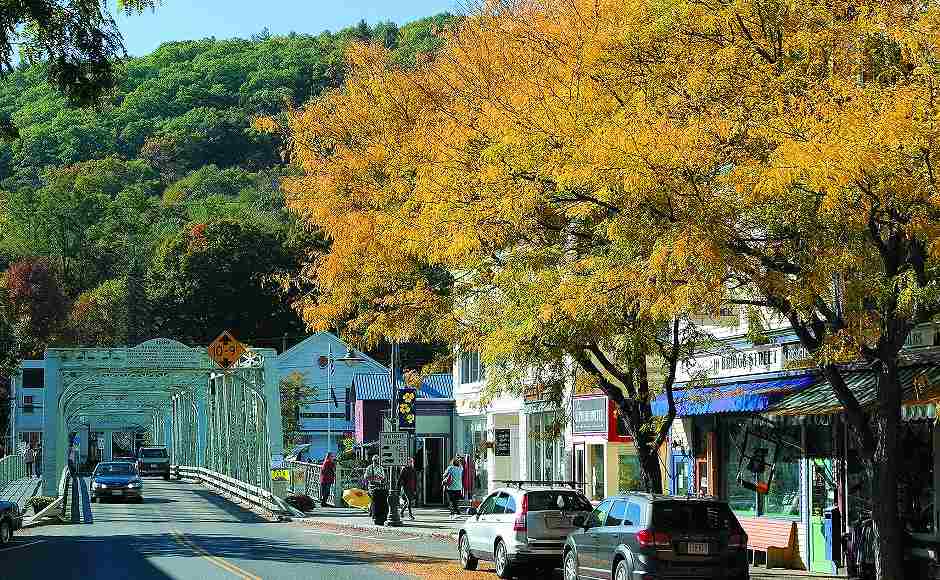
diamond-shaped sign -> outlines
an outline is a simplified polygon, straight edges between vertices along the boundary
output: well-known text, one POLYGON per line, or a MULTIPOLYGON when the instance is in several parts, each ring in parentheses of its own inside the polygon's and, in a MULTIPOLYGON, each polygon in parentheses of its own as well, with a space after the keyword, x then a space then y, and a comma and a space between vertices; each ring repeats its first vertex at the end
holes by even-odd
POLYGON ((228 331, 224 331, 221 335, 214 340, 208 347, 208 355, 213 360, 221 367, 226 369, 234 365, 247 350, 245 346, 233 337, 228 331))

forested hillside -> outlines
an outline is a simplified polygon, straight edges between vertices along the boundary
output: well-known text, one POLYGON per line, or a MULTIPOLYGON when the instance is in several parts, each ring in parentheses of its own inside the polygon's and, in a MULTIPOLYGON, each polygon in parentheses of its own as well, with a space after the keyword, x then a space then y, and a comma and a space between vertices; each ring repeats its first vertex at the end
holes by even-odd
POLYGON ((18 71, 0 83, 0 117, 13 126, 12 135, 0 144, 0 268, 3 272, 0 331, 5 359, 40 354, 45 345, 107 345, 132 343, 153 336, 170 336, 191 344, 204 344, 225 327, 258 346, 280 346, 282 336, 302 334, 303 326, 277 282, 278 274, 299 267, 301 251, 308 251, 319 234, 299 226, 284 208, 278 180, 290 172, 277 137, 252 130, 250 121, 257 115, 274 115, 341 84, 344 72, 344 50, 352 40, 373 40, 393 48, 397 59, 406 66, 440 42, 435 32, 453 19, 450 15, 440 15, 398 27, 393 24, 365 25, 320 35, 258 36, 248 40, 203 40, 165 44, 148 56, 127 61, 119 87, 97 108, 72 108, 48 83, 40 65, 18 71))

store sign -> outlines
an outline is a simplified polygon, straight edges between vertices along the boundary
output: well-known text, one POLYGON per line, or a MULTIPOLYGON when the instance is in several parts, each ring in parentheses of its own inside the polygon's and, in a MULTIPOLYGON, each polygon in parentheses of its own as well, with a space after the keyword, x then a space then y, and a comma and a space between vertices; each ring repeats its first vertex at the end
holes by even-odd
POLYGON ((495 433, 494 452, 496 457, 509 457, 511 454, 511 429, 495 429, 495 433))
POLYGON ((574 434, 607 433, 608 423, 608 406, 606 397, 591 397, 589 398, 574 398, 572 402, 572 413, 573 421, 572 430, 574 434))

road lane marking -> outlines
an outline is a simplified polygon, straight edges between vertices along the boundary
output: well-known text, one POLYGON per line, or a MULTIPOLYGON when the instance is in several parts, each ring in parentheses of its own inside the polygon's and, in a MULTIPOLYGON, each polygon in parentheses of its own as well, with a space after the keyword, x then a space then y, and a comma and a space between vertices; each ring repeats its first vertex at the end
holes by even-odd
POLYGON ((212 555, 201 547, 187 538, 180 532, 176 530, 171 530, 171 533, 177 542, 190 548, 197 552, 205 559, 218 567, 223 569, 244 580, 262 580, 261 577, 254 575, 223 559, 212 555))
POLYGON ((317 530, 304 530, 305 533, 321 534, 346 537, 369 540, 378 540, 390 542, 409 542, 421 538, 421 536, 417 536, 400 539, 386 539, 380 536, 366 536, 358 535, 317 530))
POLYGON ((36 540, 31 542, 23 544, 19 544, 14 546, 9 547, 0 549, 0 552, 21 548, 40 543, 47 541, 45 540, 36 540))

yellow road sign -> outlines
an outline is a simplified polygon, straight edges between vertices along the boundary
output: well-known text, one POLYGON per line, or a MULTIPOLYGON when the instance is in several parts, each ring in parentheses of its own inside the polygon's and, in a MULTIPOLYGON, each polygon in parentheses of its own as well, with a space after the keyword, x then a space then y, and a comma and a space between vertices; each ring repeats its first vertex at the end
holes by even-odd
POLYGON ((271 475, 272 481, 290 481, 290 471, 286 469, 280 470, 272 470, 271 475))
POLYGON ((208 356, 217 363, 221 368, 228 368, 235 364, 244 353, 247 352, 247 348, 232 336, 228 331, 225 331, 208 346, 208 356))

